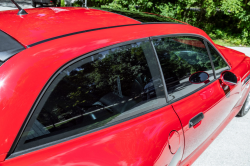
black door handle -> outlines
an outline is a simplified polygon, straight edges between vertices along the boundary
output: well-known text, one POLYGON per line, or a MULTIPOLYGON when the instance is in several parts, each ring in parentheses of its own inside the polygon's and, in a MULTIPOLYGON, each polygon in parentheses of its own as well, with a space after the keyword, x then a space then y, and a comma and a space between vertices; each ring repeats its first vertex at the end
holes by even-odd
POLYGON ((204 118, 204 114, 203 113, 199 113, 199 114, 192 118, 189 122, 189 128, 190 128, 197 124, 204 118))

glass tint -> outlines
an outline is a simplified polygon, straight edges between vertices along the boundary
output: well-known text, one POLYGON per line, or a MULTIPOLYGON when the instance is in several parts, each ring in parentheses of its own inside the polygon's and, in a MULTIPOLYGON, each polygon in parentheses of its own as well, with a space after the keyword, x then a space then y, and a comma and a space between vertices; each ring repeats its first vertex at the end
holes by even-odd
POLYGON ((227 64, 224 60, 214 48, 208 43, 208 45, 212 59, 214 65, 216 77, 218 78, 223 71, 228 70, 229 70, 229 68, 227 64))
POLYGON ((17 147, 17 151, 53 141, 87 131, 92 131, 114 124, 128 117, 142 113, 160 106, 166 103, 165 95, 158 66, 149 42, 138 42, 140 43, 131 44, 107 50, 86 58, 62 71, 50 86, 38 107, 34 115, 22 137, 21 144, 17 147))
POLYGON ((193 84, 189 81, 189 77, 193 74, 199 71, 204 71, 209 74, 209 81, 214 79, 210 60, 205 46, 202 40, 198 38, 192 37, 168 37, 166 38, 162 38, 154 40, 153 42, 156 49, 163 72, 165 79, 166 84, 169 95, 169 99, 170 101, 181 97, 199 88, 206 83, 193 84))

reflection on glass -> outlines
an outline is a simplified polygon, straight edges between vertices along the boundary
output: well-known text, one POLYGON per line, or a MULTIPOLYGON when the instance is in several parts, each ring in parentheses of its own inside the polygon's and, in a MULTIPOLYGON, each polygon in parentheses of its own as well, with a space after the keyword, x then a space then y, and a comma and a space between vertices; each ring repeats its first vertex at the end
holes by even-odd
POLYGON ((200 84, 190 84, 189 79, 190 75, 199 71, 204 71, 209 74, 209 79, 210 81, 214 79, 210 60, 205 46, 202 40, 198 38, 192 37, 169 37, 167 38, 162 38, 154 40, 154 45, 156 49, 161 65, 165 79, 165 80, 170 98, 172 100, 179 98, 191 92, 204 85, 204 83, 200 84))
POLYGON ((49 142, 46 138, 58 135, 57 139, 86 131, 100 127, 140 113, 166 103, 162 82, 156 60, 153 55, 149 42, 141 42, 123 46, 104 51, 83 60, 65 69, 52 84, 44 98, 44 105, 41 106, 41 111, 38 116, 34 121, 25 139, 26 144, 34 142, 39 145, 41 139, 45 142, 49 142), (35 142, 38 139, 39 143, 35 142))
POLYGON ((206 81, 209 77, 209 75, 207 73, 203 72, 199 72, 192 74, 189 79, 191 83, 202 83, 206 81))

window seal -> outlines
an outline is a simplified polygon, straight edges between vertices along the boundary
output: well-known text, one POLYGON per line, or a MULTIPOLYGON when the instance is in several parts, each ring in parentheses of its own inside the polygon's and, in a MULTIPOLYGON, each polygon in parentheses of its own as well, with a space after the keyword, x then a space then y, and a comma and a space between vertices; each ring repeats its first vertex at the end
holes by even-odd
POLYGON ((167 102, 169 101, 167 87, 165 81, 164 75, 162 69, 158 56, 158 55, 155 48, 153 44, 153 39, 152 41, 150 36, 149 40, 150 38, 150 43, 152 48, 154 52, 155 57, 157 61, 158 66, 160 73, 164 90, 166 99, 166 103, 167 102))
POLYGON ((214 65, 212 58, 211 53, 206 40, 203 40, 204 43, 209 57, 212 68, 214 77, 214 79, 216 79, 216 75, 214 65))

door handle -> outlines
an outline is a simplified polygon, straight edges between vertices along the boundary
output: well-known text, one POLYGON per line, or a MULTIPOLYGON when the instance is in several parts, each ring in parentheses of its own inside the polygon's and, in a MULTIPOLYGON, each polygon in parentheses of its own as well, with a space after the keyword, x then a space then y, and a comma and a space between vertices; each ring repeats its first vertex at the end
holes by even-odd
POLYGON ((203 113, 199 113, 199 114, 192 118, 189 122, 189 128, 193 127, 194 126, 200 122, 204 117, 204 114, 203 113))

